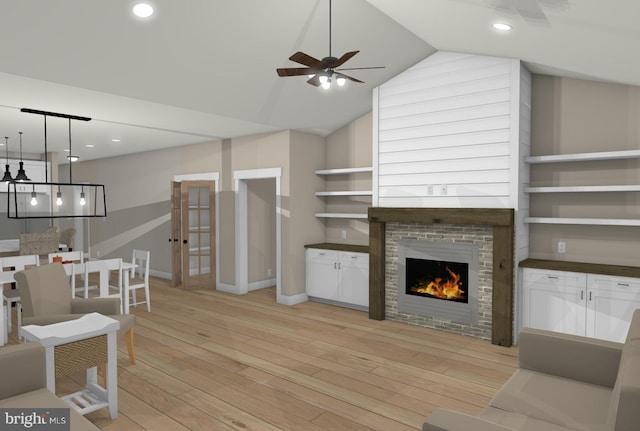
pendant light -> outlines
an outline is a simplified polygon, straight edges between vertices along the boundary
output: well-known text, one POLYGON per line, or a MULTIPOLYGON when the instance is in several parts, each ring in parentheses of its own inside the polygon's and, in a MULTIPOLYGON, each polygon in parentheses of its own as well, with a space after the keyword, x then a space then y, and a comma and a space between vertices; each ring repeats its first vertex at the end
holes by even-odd
POLYGON ((20 137, 20 156, 19 169, 15 179, 15 181, 23 182, 26 181, 31 181, 27 176, 24 169, 23 165, 24 165, 22 157, 22 133, 24 133, 20 131, 19 133, 20 137))
POLYGON ((30 203, 32 206, 36 206, 38 204, 37 195, 35 191, 35 185, 33 185, 33 189, 32 190, 30 203))
POLYGON ((69 162, 68 181, 61 182, 50 179, 48 164, 48 117, 61 118, 68 121, 68 145, 69 155, 73 155, 72 150, 72 131, 71 120, 87 122, 92 118, 54 112, 38 110, 27 108, 21 108, 21 112, 43 116, 44 124, 44 149, 45 181, 31 181, 32 188, 30 205, 20 205, 21 200, 20 193, 29 192, 11 177, 8 187, 8 204, 7 217, 12 219, 77 218, 107 217, 106 206, 105 186, 101 184, 95 184, 90 182, 74 183, 73 168, 73 163, 69 162))
POLYGON ((2 182, 12 182, 13 180, 10 171, 9 167, 10 168, 8 160, 8 137, 5 137, 6 160, 6 162, 5 168, 6 168, 4 175, 2 179, 2 182))

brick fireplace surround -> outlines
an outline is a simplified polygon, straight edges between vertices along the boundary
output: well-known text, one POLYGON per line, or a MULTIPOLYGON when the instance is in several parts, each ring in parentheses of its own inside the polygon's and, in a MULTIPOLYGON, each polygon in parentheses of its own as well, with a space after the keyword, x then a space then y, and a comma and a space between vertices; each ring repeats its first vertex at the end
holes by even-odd
POLYGON ((487 225, 493 228, 492 324, 491 335, 492 343, 503 346, 511 346, 513 338, 513 291, 514 269, 514 211, 510 209, 456 208, 392 208, 372 207, 368 209, 370 267, 369 284, 369 318, 377 320, 385 320, 385 263, 386 249, 385 242, 386 223, 448 224, 461 225, 487 225))

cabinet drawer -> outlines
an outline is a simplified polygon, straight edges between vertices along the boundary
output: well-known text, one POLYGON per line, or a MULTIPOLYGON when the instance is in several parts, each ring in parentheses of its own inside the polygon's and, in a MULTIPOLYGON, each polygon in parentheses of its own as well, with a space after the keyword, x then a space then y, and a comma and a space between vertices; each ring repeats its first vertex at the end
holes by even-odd
POLYGON ((367 253, 349 252, 340 252, 340 262, 345 263, 350 263, 362 265, 368 265, 369 261, 369 256, 367 253))
POLYGON ((319 249, 307 248, 307 258, 316 260, 319 259, 325 259, 335 261, 337 261, 338 257, 338 252, 334 250, 319 249))
POLYGON ((565 271, 547 270, 540 269, 524 268, 523 271, 523 280, 526 285, 544 284, 547 285, 559 285, 565 287, 571 287, 582 288, 586 286, 586 274, 582 273, 569 272, 565 271))
POLYGON ((593 274, 587 274, 588 286, 591 289, 606 289, 624 291, 636 292, 640 295, 640 279, 636 278, 616 276, 593 274))

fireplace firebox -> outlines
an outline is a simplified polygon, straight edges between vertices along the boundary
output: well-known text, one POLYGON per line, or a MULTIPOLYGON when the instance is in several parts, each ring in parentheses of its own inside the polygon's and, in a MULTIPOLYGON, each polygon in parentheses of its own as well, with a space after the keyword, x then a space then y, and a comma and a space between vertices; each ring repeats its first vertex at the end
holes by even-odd
POLYGON ((406 270, 406 294, 457 302, 468 303, 468 264, 463 262, 454 262, 438 260, 411 258, 405 258, 406 270))
POLYGON ((479 254, 478 247, 471 243, 444 242, 410 239, 403 239, 398 242, 398 286, 405 286, 398 290, 398 312, 472 325, 477 324, 478 302, 478 278, 479 254))

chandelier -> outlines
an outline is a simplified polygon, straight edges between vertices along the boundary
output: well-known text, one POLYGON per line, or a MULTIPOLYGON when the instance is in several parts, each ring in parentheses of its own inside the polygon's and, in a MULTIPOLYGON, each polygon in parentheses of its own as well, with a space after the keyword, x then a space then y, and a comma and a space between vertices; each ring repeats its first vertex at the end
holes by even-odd
POLYGON ((47 117, 54 117, 68 119, 68 136, 69 154, 73 154, 71 150, 72 139, 71 128, 72 120, 89 122, 92 118, 26 108, 21 108, 21 112, 44 116, 44 122, 45 181, 41 182, 25 180, 20 181, 17 177, 8 183, 8 217, 13 219, 70 218, 106 217, 106 199, 104 184, 74 183, 72 173, 72 161, 69 160, 69 183, 49 181, 47 134, 47 117))

